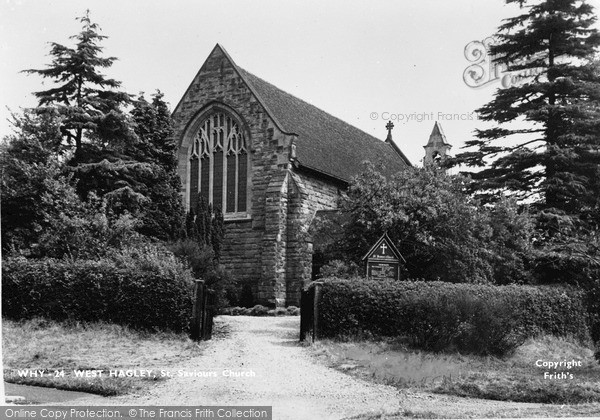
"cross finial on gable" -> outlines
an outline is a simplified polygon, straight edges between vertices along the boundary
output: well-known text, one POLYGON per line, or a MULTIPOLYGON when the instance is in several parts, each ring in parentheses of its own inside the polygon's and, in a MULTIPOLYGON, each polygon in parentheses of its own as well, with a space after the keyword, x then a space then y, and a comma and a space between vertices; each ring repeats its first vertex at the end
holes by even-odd
POLYGON ((387 128, 388 132, 387 136, 386 141, 390 141, 392 140, 392 136, 391 131, 394 127, 394 124, 390 121, 389 120, 386 126, 386 130, 387 128))

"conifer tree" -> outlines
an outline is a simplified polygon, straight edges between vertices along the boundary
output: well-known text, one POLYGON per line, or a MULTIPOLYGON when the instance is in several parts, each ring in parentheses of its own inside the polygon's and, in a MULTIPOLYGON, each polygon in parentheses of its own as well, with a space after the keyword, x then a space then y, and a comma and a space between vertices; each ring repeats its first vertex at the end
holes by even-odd
POLYGON ((209 249, 211 250, 214 261, 218 263, 220 259, 223 240, 225 234, 223 213, 219 207, 214 208, 210 203, 208 203, 205 197, 199 197, 195 210, 191 209, 186 215, 186 227, 185 227, 187 238, 194 240, 198 245, 200 249, 209 249))
POLYGON ((135 131, 139 140, 124 151, 126 155, 138 162, 142 162, 146 165, 151 165, 151 171, 157 178, 145 186, 146 196, 151 200, 151 204, 146 207, 143 219, 144 225, 141 232, 145 234, 158 237, 162 239, 171 239, 181 236, 184 226, 184 211, 180 195, 181 181, 177 171, 176 151, 177 147, 173 138, 173 127, 170 112, 161 92, 157 91, 152 97, 152 102, 147 102, 142 94, 134 103, 134 107, 131 112, 135 126, 135 131))
POLYGON ((600 44, 600 35, 593 25, 596 21, 593 8, 586 0, 506 0, 507 3, 517 3, 525 13, 506 20, 497 33, 499 43, 490 49, 497 63, 505 64, 508 71, 534 74, 518 85, 496 91, 495 99, 478 110, 481 119, 498 123, 497 127, 476 131, 477 139, 466 143, 477 150, 460 154, 454 162, 475 166, 490 166, 472 175, 476 191, 488 200, 495 200, 506 192, 532 200, 537 211, 537 227, 531 256, 534 275, 541 282, 566 282, 580 286, 586 291, 594 341, 600 340, 600 311, 596 298, 599 294, 600 192, 600 66, 597 55, 600 44))
POLYGON ((84 201, 92 193, 106 200, 109 212, 119 216, 128 213, 139 220, 138 232, 161 239, 172 239, 181 235, 184 227, 184 213, 180 197, 180 180, 176 170, 176 146, 172 138, 172 122, 168 107, 159 91, 149 103, 142 96, 136 101, 128 94, 119 90, 121 83, 103 75, 101 69, 111 67, 116 57, 102 57, 100 43, 106 37, 99 34, 100 27, 91 21, 88 11, 80 20, 83 26, 81 32, 71 38, 77 41, 73 48, 56 43, 51 44, 52 63, 44 70, 29 69, 24 72, 40 75, 53 81, 57 85, 50 89, 33 93, 39 100, 38 112, 58 113, 63 141, 70 154, 68 171, 72 173, 80 196, 84 201))
POLYGON ((196 215, 195 221, 198 234, 197 240, 200 246, 211 246, 211 230, 212 208, 208 203, 204 197, 200 197, 197 204, 195 213, 196 215))
POLYGON ((58 110, 62 118, 61 133, 67 145, 73 148, 74 163, 87 160, 84 148, 93 145, 98 149, 109 147, 114 150, 123 149, 127 143, 135 141, 135 135, 131 129, 127 116, 122 107, 130 103, 130 95, 117 89, 121 83, 100 73, 101 69, 110 67, 116 59, 115 57, 101 57, 102 48, 98 44, 106 37, 99 34, 99 26, 91 22, 88 9, 84 17, 78 18, 82 25, 82 31, 70 38, 76 40, 76 47, 69 47, 56 43, 51 43, 50 55, 54 58, 46 69, 28 69, 23 72, 40 75, 51 80, 57 85, 50 89, 33 93, 39 100, 39 106, 58 110))
POLYGON ((491 47, 497 63, 506 65, 508 70, 535 74, 519 85, 497 90, 493 100, 478 110, 481 119, 496 122, 498 126, 490 129, 476 130, 476 139, 466 143, 476 150, 459 154, 453 162, 486 168, 472 175, 479 195, 493 201, 507 191, 519 197, 534 200, 540 209, 578 221, 595 225, 599 224, 600 171, 600 67, 594 59, 600 44, 600 35, 592 26, 596 20, 592 6, 585 1, 575 0, 506 0, 507 3, 517 3, 525 13, 507 20, 499 27, 498 44, 491 47))
POLYGON ((220 261, 222 248, 222 244, 224 235, 224 219, 222 211, 217 207, 214 212, 214 216, 212 220, 212 235, 211 240, 216 262, 220 261))
POLYGON ((134 147, 128 150, 128 154, 137 160, 144 161, 150 161, 158 163, 168 172, 175 172, 177 168, 177 162, 176 157, 177 145, 173 138, 173 125, 171 115, 167 104, 164 100, 164 94, 158 90, 152 95, 152 99, 149 103, 141 93, 138 99, 134 102, 134 107, 131 113, 136 124, 136 132, 139 138, 139 142, 134 147))
POLYGON ((196 223, 195 222, 195 217, 196 219, 195 213, 193 209, 189 209, 191 210, 186 214, 185 226, 186 232, 186 237, 189 238, 194 239, 198 238, 199 235, 196 223))

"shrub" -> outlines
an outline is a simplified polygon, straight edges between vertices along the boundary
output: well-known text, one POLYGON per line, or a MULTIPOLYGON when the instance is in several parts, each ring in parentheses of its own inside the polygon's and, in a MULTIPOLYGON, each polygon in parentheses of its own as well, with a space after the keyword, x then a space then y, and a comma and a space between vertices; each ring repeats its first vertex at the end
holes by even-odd
POLYGON ((243 312, 245 308, 244 308, 238 306, 231 308, 228 314, 231 315, 241 315, 243 312))
POLYGON ((526 338, 544 333, 560 336, 571 335, 583 341, 589 341, 587 320, 581 293, 575 290, 555 287, 511 286, 500 286, 413 281, 388 281, 327 279, 324 283, 319 308, 320 334, 325 337, 344 336, 363 336, 408 337, 416 347, 428 350, 456 350, 473 353, 502 355, 521 344, 526 338))
POLYGON ((405 258, 401 274, 402 278, 420 278, 458 283, 479 283, 502 284, 525 282, 531 279, 527 256, 531 255, 531 238, 534 224, 530 215, 520 209, 515 200, 501 199, 492 206, 483 206, 468 194, 469 179, 462 176, 452 176, 434 168, 410 168, 387 179, 374 164, 366 164, 348 187, 347 194, 341 199, 338 212, 325 213, 316 219, 313 231, 316 269, 321 266, 321 277, 349 277, 353 274, 338 260, 351 261, 359 265, 363 256, 385 231, 405 258))
POLYGON ((178 257, 180 261, 187 265, 197 279, 201 279, 205 281, 207 286, 216 293, 216 307, 220 310, 238 302, 231 302, 230 296, 235 293, 235 280, 228 271, 216 261, 213 249, 206 245, 199 245, 198 242, 192 239, 183 239, 169 245, 169 250, 178 257))
POLYGON ((356 263, 352 262, 347 262, 340 260, 332 260, 327 263, 321 267, 319 273, 319 277, 332 277, 349 278, 356 277, 359 271, 359 267, 356 263))
POLYGON ((250 311, 250 315, 259 316, 264 316, 268 315, 268 313, 269 309, 267 307, 260 305, 255 305, 250 311))
POLYGON ((197 241, 190 239, 183 239, 169 245, 169 250, 181 260, 187 263, 192 272, 196 278, 204 278, 214 267, 214 254, 211 248, 206 246, 200 246, 197 241))
POLYGON ((169 245, 169 250, 174 254, 185 264, 190 268, 195 278, 202 279, 206 282, 206 285, 216 293, 216 305, 219 311, 236 302, 230 302, 229 297, 235 289, 235 279, 216 261, 213 249, 206 245, 201 245, 195 240, 187 238, 176 242, 169 245))
POLYGON ((230 315, 235 316, 240 315, 263 316, 278 316, 295 315, 299 315, 299 308, 293 306, 286 308, 278 307, 274 309, 269 309, 261 305, 256 305, 252 308, 245 308, 237 306, 235 307, 221 308, 220 313, 224 315, 230 315))
POLYGON ((295 316, 300 315, 300 308, 299 308, 295 306, 290 306, 286 308, 286 310, 288 315, 293 315, 295 316))
POLYGON ((193 299, 191 273, 169 253, 152 247, 140 250, 126 250, 112 258, 104 258, 96 261, 82 260, 71 260, 10 258, 3 261, 2 270, 2 315, 14 319, 42 317, 58 320, 105 321, 142 329, 183 331, 188 329, 193 299))

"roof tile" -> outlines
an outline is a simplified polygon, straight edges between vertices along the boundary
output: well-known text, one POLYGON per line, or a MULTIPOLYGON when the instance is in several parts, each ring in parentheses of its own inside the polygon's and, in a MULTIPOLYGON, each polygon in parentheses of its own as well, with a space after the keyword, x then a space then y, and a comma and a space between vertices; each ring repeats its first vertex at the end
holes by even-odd
POLYGON ((238 70, 265 106, 286 133, 299 135, 296 146, 297 159, 300 165, 345 181, 349 180, 360 171, 362 162, 368 161, 385 168, 385 174, 392 174, 410 166, 410 162, 398 148, 376 138, 312 105, 282 90, 237 66, 238 70))

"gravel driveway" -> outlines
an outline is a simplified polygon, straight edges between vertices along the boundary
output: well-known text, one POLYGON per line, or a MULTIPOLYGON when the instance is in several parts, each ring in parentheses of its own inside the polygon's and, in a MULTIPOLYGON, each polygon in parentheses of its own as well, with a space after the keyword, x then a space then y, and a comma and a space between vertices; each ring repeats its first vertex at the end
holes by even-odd
MULTIPOLYGON (((215 331, 226 330, 228 334, 218 334, 210 341, 203 344, 202 355, 168 368, 173 374, 173 378, 158 384, 142 395, 133 394, 105 399, 101 405, 157 405, 162 406, 185 405, 260 405, 273 406, 273 418, 277 420, 292 419, 341 419, 359 415, 409 411, 421 417, 440 416, 448 418, 493 417, 583 416, 600 411, 600 404, 569 406, 556 406, 480 400, 409 391, 399 391, 389 386, 370 383, 327 367, 317 361, 310 351, 298 342, 299 317, 270 317, 220 316, 215 319, 215 331), (178 370, 208 376, 178 377, 178 370), (235 376, 241 372, 249 376, 235 376), (225 370, 230 376, 222 375, 225 370)), ((76 404, 86 404, 86 400, 76 400, 76 404)), ((90 404, 98 405, 98 400, 89 400, 90 404)))
POLYGON ((384 410, 398 410, 398 392, 391 387, 376 385, 361 381, 317 363, 307 350, 298 342, 299 326, 299 317, 270 317, 220 316, 215 319, 217 330, 225 326, 228 332, 226 337, 214 338, 200 356, 187 361, 178 366, 168 368, 175 377, 154 387, 146 394, 107 398, 104 404, 131 405, 260 405, 273 406, 273 418, 278 420, 287 419, 338 419, 362 413, 378 413, 384 410), (179 369, 188 372, 207 373, 210 377, 181 377, 177 375, 179 369), (253 376, 224 376, 222 371, 243 372, 253 376))

